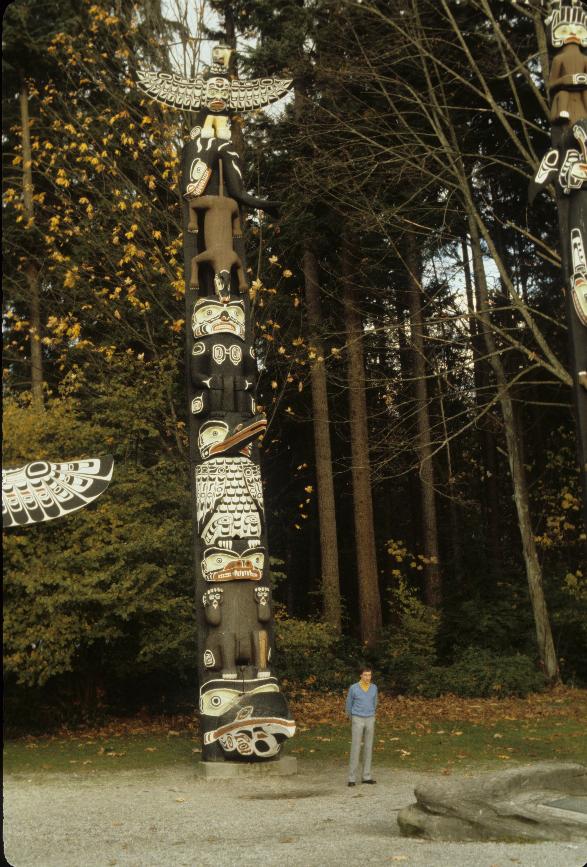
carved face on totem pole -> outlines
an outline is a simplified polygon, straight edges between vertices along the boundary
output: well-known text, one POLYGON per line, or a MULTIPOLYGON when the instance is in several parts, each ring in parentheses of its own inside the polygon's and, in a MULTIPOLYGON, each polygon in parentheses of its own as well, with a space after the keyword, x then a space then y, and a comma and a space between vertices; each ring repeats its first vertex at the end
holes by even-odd
POLYGON ((549 42, 554 53, 548 86, 552 101, 551 112, 551 123, 558 125, 571 125, 587 116, 587 57, 584 52, 587 47, 587 14, 582 5, 567 5, 557 4, 552 10, 548 22, 549 42))
POLYGON ((552 11, 547 21, 549 40, 552 47, 557 50, 568 44, 576 44, 587 48, 587 16, 581 5, 557 5, 552 11))

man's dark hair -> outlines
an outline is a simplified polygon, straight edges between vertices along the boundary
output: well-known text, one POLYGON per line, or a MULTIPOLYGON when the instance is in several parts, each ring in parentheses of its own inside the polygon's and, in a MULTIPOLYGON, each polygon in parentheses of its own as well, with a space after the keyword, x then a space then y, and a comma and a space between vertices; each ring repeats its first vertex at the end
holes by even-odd
POLYGON ((363 664, 359 669, 359 676, 360 676, 365 672, 371 672, 372 674, 372 668, 371 666, 367 664, 363 664))

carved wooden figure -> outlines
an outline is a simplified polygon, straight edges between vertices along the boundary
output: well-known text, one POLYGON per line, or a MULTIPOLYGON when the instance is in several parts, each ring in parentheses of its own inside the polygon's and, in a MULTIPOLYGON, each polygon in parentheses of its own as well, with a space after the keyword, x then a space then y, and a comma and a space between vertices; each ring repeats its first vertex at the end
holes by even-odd
POLYGON ((206 264, 213 270, 215 291, 220 301, 227 303, 230 299, 230 285, 233 268, 236 272, 239 291, 243 292, 248 288, 242 262, 234 248, 234 240, 242 238, 239 209, 235 200, 222 196, 209 195, 189 199, 188 205, 190 217, 188 224, 188 231, 193 231, 190 227, 197 223, 194 214, 203 213, 204 237, 205 249, 193 257, 191 263, 190 284, 193 289, 199 288, 198 266, 206 264))
POLYGON ((259 79, 252 82, 234 81, 228 72, 231 49, 216 46, 210 71, 191 80, 152 72, 139 74, 141 87, 150 95, 177 108, 199 109, 198 126, 193 128, 182 152, 181 190, 184 206, 183 222, 186 293, 186 371, 188 395, 191 471, 194 524, 194 555, 198 624, 201 729, 203 734, 202 757, 205 761, 234 760, 257 761, 277 757, 284 739, 293 735, 296 726, 288 714, 286 701, 271 670, 273 650, 273 623, 265 517, 258 440, 268 424, 256 405, 257 366, 253 347, 254 334, 246 276, 240 206, 277 212, 277 203, 256 198, 244 190, 240 160, 230 138, 230 114, 265 105, 286 93, 290 80, 259 79))

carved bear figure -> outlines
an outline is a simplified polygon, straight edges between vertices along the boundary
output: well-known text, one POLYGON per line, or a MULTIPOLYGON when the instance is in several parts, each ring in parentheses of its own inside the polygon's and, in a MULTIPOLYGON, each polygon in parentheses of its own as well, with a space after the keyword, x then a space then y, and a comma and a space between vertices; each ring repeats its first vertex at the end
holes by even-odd
POLYGON ((269 632, 261 626, 270 622, 271 616, 271 590, 265 585, 252 587, 249 581, 240 585, 231 583, 230 593, 224 594, 224 588, 216 586, 210 587, 203 595, 204 614, 208 629, 204 654, 204 667, 220 672, 223 680, 236 680, 239 675, 238 667, 244 670, 243 677, 269 678, 270 642, 269 632))

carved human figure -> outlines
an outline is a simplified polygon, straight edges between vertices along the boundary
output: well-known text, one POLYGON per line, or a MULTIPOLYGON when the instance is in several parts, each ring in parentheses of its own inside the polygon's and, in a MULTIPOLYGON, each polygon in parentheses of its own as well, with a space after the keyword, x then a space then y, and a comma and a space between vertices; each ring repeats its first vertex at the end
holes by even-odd
POLYGON ((551 122, 556 123, 572 123, 586 116, 587 110, 587 58, 582 52, 578 43, 569 41, 555 57, 551 67, 549 83, 549 90, 553 96, 551 112, 551 122))
MULTIPOLYGON (((190 216, 201 211, 204 215, 204 250, 191 259, 190 288, 197 289, 199 285, 198 265, 208 264, 214 273, 214 290, 219 300, 227 304, 230 299, 231 276, 234 268, 237 274, 239 291, 244 292, 247 288, 247 283, 242 262, 234 248, 234 240, 242 237, 239 208, 235 200, 222 196, 203 196, 189 199, 190 216)), ((192 216, 190 225, 196 225, 192 216)))

